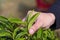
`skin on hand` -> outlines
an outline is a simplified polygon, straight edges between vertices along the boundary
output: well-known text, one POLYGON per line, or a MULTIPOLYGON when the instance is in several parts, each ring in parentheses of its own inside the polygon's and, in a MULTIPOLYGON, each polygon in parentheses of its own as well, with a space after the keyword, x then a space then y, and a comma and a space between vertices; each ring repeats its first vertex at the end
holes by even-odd
MULTIPOLYGON (((38 20, 34 23, 36 24, 32 24, 34 25, 29 29, 29 32, 31 35, 35 33, 40 27, 48 29, 52 24, 54 24, 55 21, 55 17, 53 13, 43 13, 41 12, 37 19, 38 20)), ((29 11, 28 14, 28 16, 30 12, 32 12, 32 16, 38 12, 33 11, 29 11)))

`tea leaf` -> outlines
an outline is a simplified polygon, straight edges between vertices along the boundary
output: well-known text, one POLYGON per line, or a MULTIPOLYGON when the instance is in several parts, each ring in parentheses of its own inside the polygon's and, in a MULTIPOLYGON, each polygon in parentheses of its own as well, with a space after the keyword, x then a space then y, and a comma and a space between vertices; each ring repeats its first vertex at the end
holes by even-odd
POLYGON ((30 28, 36 20, 39 15, 39 13, 36 13, 36 14, 32 16, 30 20, 29 19, 28 29, 30 29, 30 28))
POLYGON ((8 32, 4 30, 0 30, 0 37, 2 37, 7 36, 12 38, 11 34, 8 32))
POLYGON ((26 32, 22 32, 18 34, 17 34, 16 38, 20 38, 20 37, 25 35, 26 34, 28 33, 26 32))
POLYGON ((2 16, 0 16, 0 24, 4 24, 4 25, 11 30, 12 29, 14 28, 12 27, 10 21, 9 23, 8 19, 2 16), (5 25, 5 24, 6 24, 7 25, 5 25), (9 26, 10 27, 8 27, 8 26, 9 26))
POLYGON ((55 33, 49 29, 47 30, 48 32, 48 37, 52 39, 55 39, 55 33))
POLYGON ((30 14, 27 15, 28 23, 30 19, 31 19, 32 15, 32 11, 28 13, 30 14))
POLYGON ((17 31, 21 30, 20 29, 20 27, 17 27, 14 31, 13 36, 13 40, 17 34, 17 31))
POLYGON ((37 40, 37 38, 38 37, 34 36, 33 35, 32 40, 37 40))
POLYGON ((18 39, 14 39, 17 40, 25 40, 25 38, 16 38, 18 39))
MULTIPOLYGON (((17 36, 17 32, 20 30, 23 32, 27 32, 27 30, 28 29, 24 28, 17 27, 14 31, 13 35, 13 39, 17 36)), ((19 33, 21 33, 20 31, 19 33)))
POLYGON ((47 38, 49 34, 47 30, 44 30, 43 34, 44 32, 44 37, 46 37, 47 38))
POLYGON ((43 35, 43 29, 41 27, 37 32, 37 38, 38 38, 42 39, 43 35))
POLYGON ((47 38, 43 37, 43 40, 49 40, 47 38))
POLYGON ((6 40, 6 38, 0 38, 0 40, 6 40))
POLYGON ((4 27, 11 30, 12 32, 13 30, 13 26, 8 22, 0 21, 1 24, 5 26, 2 27, 4 27))
POLYGON ((0 21, 8 21, 8 19, 2 16, 0 16, 0 21))
POLYGON ((2 24, 0 24, 0 30, 6 29, 5 28, 5 26, 4 28, 2 24))
POLYGON ((21 20, 22 19, 15 18, 9 18, 8 20, 12 23, 23 24, 24 24, 26 23, 21 20))
POLYGON ((32 36, 32 40, 37 40, 37 33, 36 33, 32 36))

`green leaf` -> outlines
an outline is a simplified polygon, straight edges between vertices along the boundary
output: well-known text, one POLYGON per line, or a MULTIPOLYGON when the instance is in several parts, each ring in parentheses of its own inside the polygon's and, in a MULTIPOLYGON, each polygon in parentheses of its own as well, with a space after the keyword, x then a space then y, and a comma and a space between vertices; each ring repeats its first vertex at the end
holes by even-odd
POLYGON ((46 30, 42 33, 44 33, 44 37, 46 37, 47 38, 49 34, 47 30, 46 30))
MULTIPOLYGON (((11 24, 8 20, 8 19, 2 16, 0 16, 0 24, 6 25, 5 26, 11 30, 12 28, 13 30, 13 28, 11 24), (10 27, 8 27, 8 26, 9 26, 10 27)), ((5 28, 5 27, 4 26, 4 28, 5 28)))
POLYGON ((54 35, 56 35, 55 32, 51 31, 51 29, 48 29, 43 32, 44 33, 44 37, 50 39, 50 40, 54 40, 56 36, 54 35))
POLYGON ((32 12, 30 12, 27 16, 28 22, 29 22, 32 16, 32 12))
POLYGON ((49 40, 47 38, 43 37, 43 40, 49 40))
POLYGON ((4 28, 2 24, 0 24, 0 30, 6 29, 5 28, 5 26, 4 28))
POLYGON ((18 39, 14 39, 17 40, 25 40, 25 38, 16 38, 18 39))
POLYGON ((22 19, 15 18, 9 18, 8 20, 12 23, 23 24, 24 24, 26 23, 21 20, 22 19))
POLYGON ((0 40, 6 40, 6 38, 0 38, 0 40))
POLYGON ((8 32, 4 30, 0 30, 0 37, 5 37, 3 36, 11 37, 12 38, 11 34, 8 32))
POLYGON ((34 36, 33 35, 32 40, 37 40, 37 38, 38 37, 34 36))
POLYGON ((30 29, 30 28, 36 20, 39 15, 39 13, 36 13, 36 14, 32 16, 28 23, 30 23, 28 25, 28 29, 30 29))
POLYGON ((43 29, 41 27, 37 32, 37 38, 41 38, 42 40, 43 34, 43 29))
POLYGON ((55 37, 55 32, 51 31, 51 29, 46 30, 48 31, 48 37, 52 39, 56 38, 55 37))
POLYGON ((0 16, 0 21, 8 21, 8 19, 2 16, 0 16))
POLYGON ((14 35, 15 35, 15 38, 21 38, 19 37, 23 36, 28 33, 27 30, 27 28, 19 28, 19 27, 14 30, 15 31, 14 35), (17 34, 15 34, 18 30, 19 31, 20 30, 22 31, 17 34))
POLYGON ((32 36, 32 40, 37 40, 37 33, 36 33, 32 36))
POLYGON ((22 32, 18 34, 17 34, 16 38, 20 38, 20 37, 25 35, 26 34, 28 33, 26 32, 22 32))
POLYGON ((16 37, 17 33, 18 30, 19 32, 20 28, 21 27, 17 27, 14 31, 13 35, 13 39, 16 37))
POLYGON ((11 29, 9 30, 13 31, 13 27, 9 22, 1 21, 0 20, 0 24, 2 24, 4 28, 11 29))

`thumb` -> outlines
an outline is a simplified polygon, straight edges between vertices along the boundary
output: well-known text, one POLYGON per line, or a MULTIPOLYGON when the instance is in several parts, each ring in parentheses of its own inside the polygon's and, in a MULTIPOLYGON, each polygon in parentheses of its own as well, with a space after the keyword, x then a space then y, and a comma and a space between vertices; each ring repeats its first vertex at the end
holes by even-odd
POLYGON ((37 20, 35 24, 29 29, 29 33, 32 35, 43 25, 41 21, 37 20))

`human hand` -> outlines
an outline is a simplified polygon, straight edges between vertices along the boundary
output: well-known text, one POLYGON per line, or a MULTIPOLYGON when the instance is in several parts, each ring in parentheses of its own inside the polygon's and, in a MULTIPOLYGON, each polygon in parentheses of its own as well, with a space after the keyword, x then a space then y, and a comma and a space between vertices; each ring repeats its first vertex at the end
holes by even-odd
MULTIPOLYGON (((35 33, 38 29, 42 27, 42 28, 46 28, 47 30, 53 23, 54 25, 55 18, 54 14, 50 13, 46 13, 40 12, 40 14, 37 18, 35 23, 33 25, 29 30, 29 32, 31 35, 35 33)), ((29 11, 27 15, 29 15, 30 12, 32 13, 32 16, 38 12, 32 11, 30 11, 29 11)))

